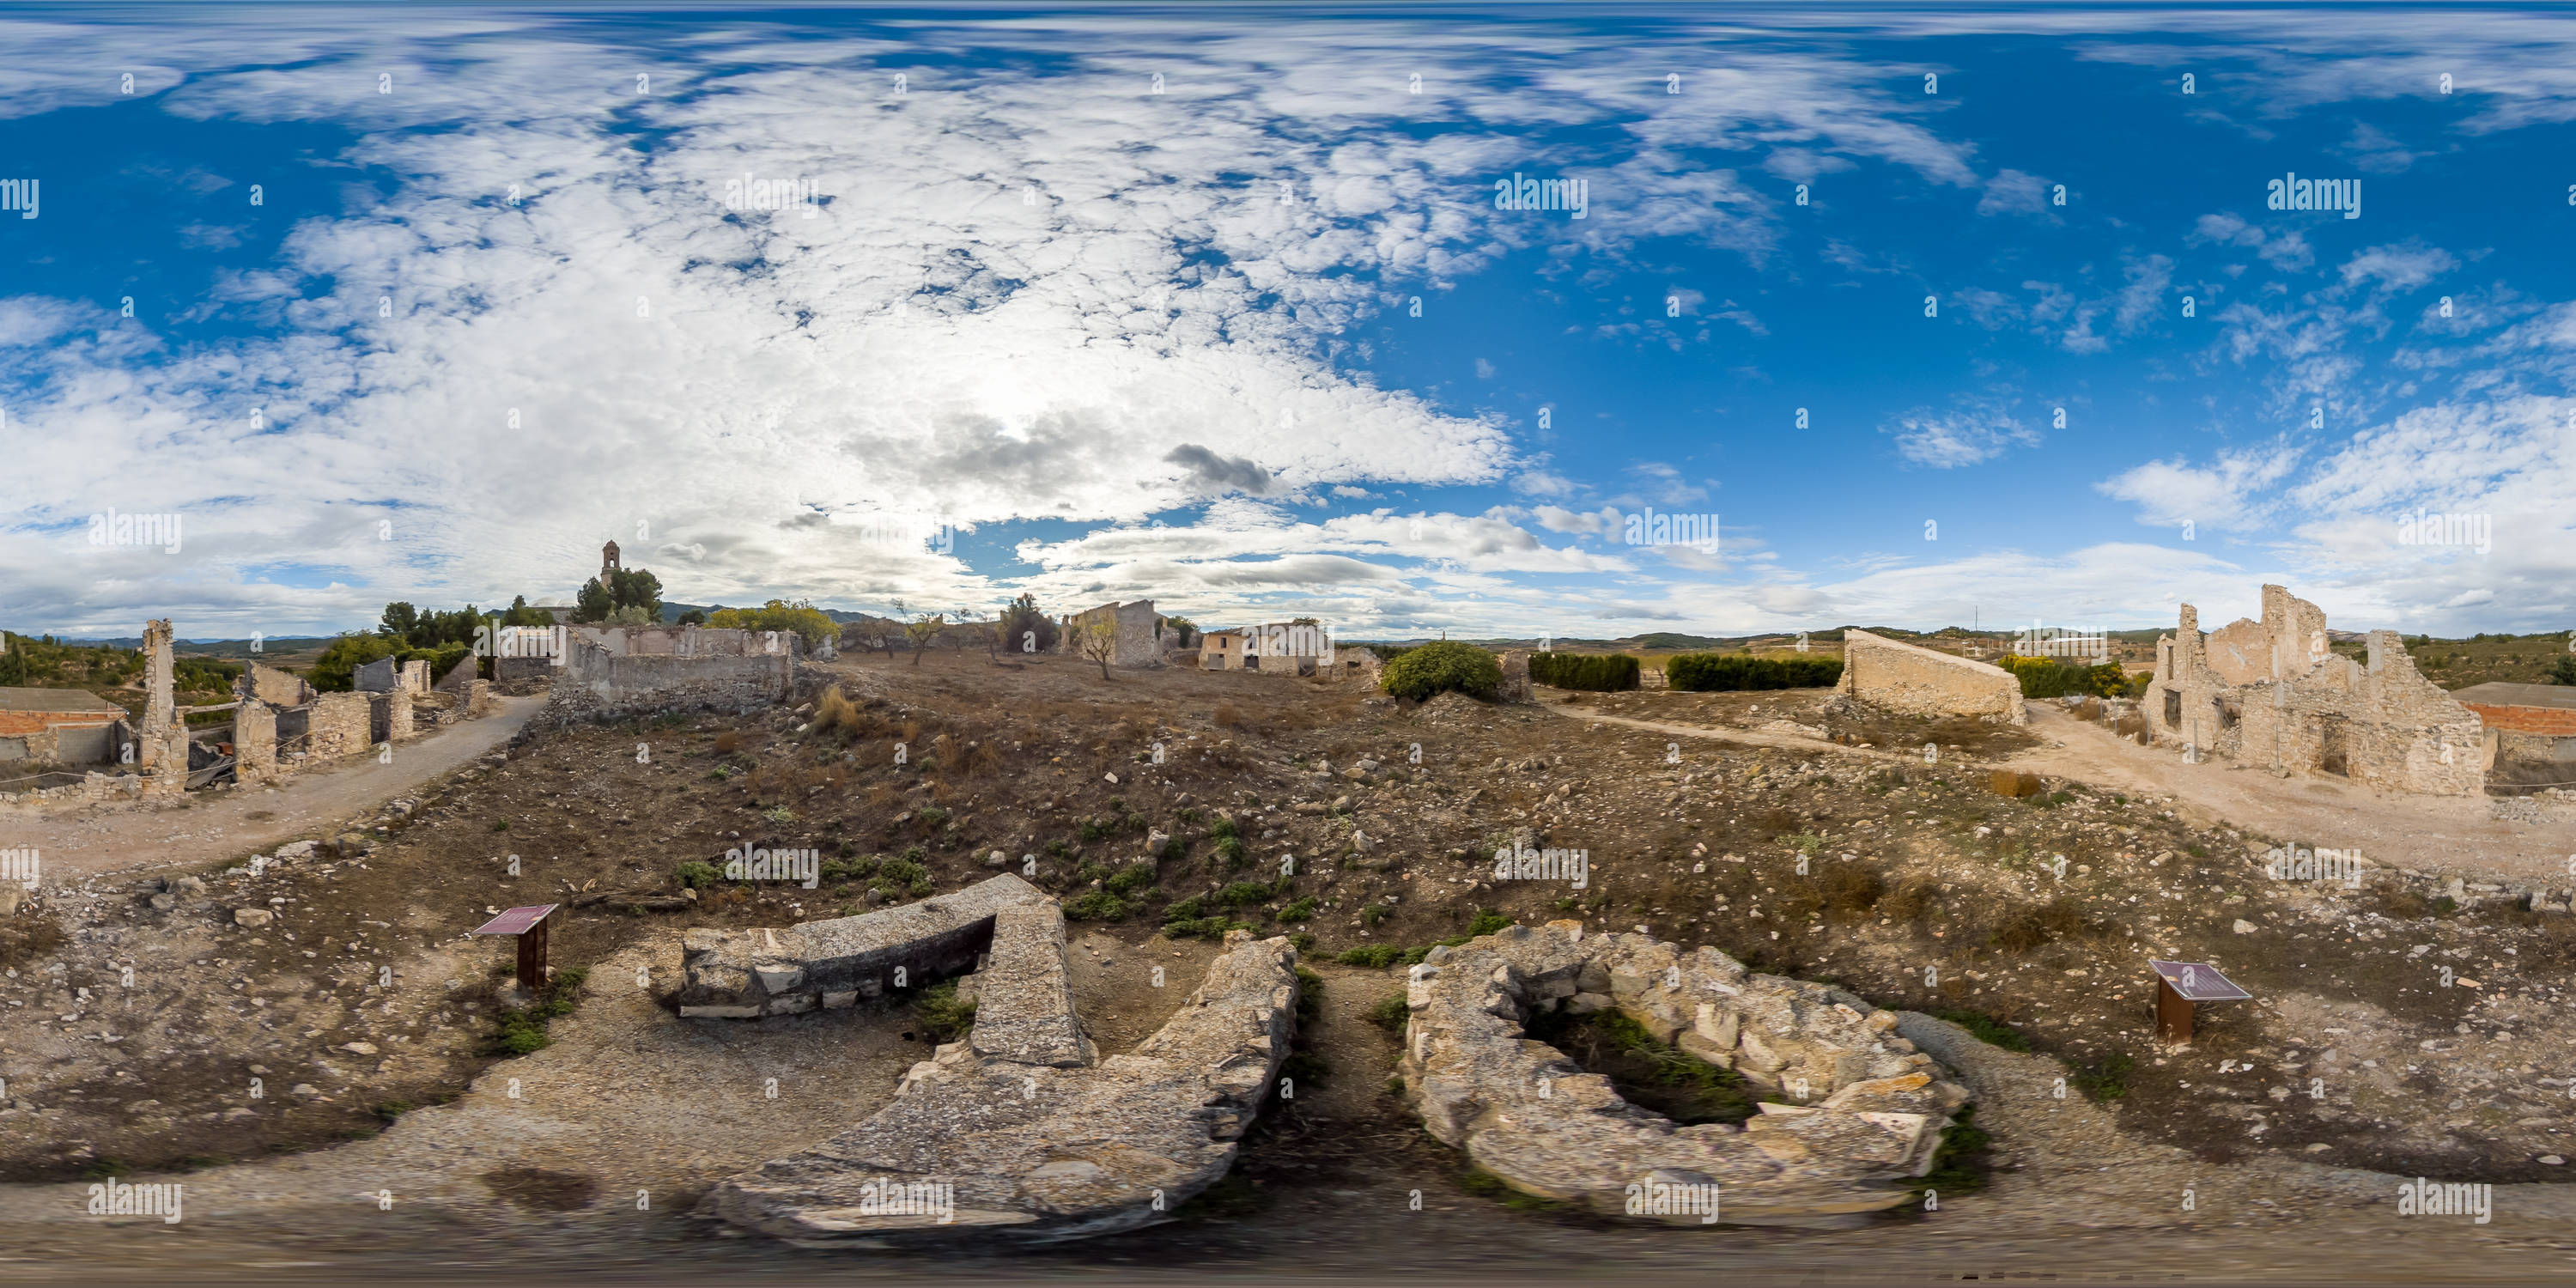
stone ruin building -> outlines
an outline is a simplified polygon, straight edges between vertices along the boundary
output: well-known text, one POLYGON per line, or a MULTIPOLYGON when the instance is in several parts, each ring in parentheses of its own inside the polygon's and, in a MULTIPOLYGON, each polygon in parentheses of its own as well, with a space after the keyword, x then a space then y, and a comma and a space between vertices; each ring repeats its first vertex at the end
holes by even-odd
POLYGON ((2385 789, 2436 795, 2480 795, 2490 754, 2480 717, 2419 673, 2397 632, 2379 629, 2366 635, 2367 661, 2361 664, 2331 651, 2323 610, 2276 585, 2264 585, 2261 622, 2242 619, 2204 636, 2193 604, 2181 605, 2178 633, 2159 638, 2155 676, 2141 701, 2154 744, 2178 748, 2195 764, 2210 756, 2287 775, 2293 772, 2333 775, 2385 789))
POLYGON ((1856 628, 1846 628, 1842 676, 1835 687, 1842 696, 1904 714, 1929 717, 1972 716, 2018 725, 2028 723, 2018 678, 1991 664, 1885 638, 1856 628))
POLYGON ((1124 605, 1113 603, 1062 618, 1056 651, 1067 656, 1085 657, 1080 642, 1084 633, 1099 627, 1114 631, 1114 652, 1108 664, 1116 667, 1147 668, 1164 666, 1164 651, 1161 641, 1165 631, 1163 618, 1156 613, 1152 600, 1140 600, 1124 605))

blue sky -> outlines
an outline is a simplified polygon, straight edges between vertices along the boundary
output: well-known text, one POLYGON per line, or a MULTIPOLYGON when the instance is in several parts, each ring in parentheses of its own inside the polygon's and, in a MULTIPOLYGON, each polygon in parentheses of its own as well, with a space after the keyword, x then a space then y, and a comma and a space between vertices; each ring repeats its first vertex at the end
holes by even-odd
POLYGON ((383 602, 566 601, 610 536, 681 600, 980 610, 1027 589, 1058 611, 1144 596, 1212 625, 1311 612, 1348 634, 1597 635, 2029 621, 2125 628, 2253 612, 2262 581, 2285 581, 2348 628, 2564 630, 2576 568, 2572 126, 2576 27, 2563 12, 2308 6, 2230 11, 2057 6, 1987 10, 1232 10, 1221 25, 1160 11, 660 12, 645 20, 519 10, 18 11, 0 24, 0 178, 41 182, 38 218, 0 210, 1 615, 14 630, 122 634, 167 615, 190 637, 360 628, 383 602), (1624 542, 1624 518, 1643 509, 1718 517, 1717 548, 1624 542), (1583 181, 1585 213, 1495 209, 1494 182, 1517 174, 1583 181), (2359 213, 2268 209, 2266 183, 2289 174, 2358 183, 2359 213), (178 515, 179 544, 92 544, 93 515, 178 515), (2408 542, 2401 515, 2455 515, 2468 544, 2408 542), (761 210, 745 175, 788 180, 820 200, 761 210), (907 535, 935 523, 955 533, 944 552, 907 535))

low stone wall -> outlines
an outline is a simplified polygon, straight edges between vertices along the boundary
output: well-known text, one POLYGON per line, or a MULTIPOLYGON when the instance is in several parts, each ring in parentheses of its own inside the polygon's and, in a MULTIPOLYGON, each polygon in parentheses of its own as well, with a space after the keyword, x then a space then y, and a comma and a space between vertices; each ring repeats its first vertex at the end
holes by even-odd
POLYGON ((776 702, 790 690, 795 662, 791 653, 688 657, 653 655, 613 655, 594 645, 576 643, 554 686, 545 720, 556 727, 583 720, 615 720, 638 714, 688 708, 747 711, 776 702))
POLYGON ((1557 921, 1540 928, 1516 926, 1431 955, 1410 973, 1406 1043, 1400 1067, 1407 1094, 1429 1131, 1517 1190, 1617 1215, 1698 1224, 1700 1215, 1640 1213, 1630 1205, 1635 1186, 1714 1185, 1726 1223, 1838 1226, 1913 1199, 1912 1191, 1889 1185, 1929 1171, 1950 1115, 1969 1098, 1936 1063, 1894 1032, 1898 1017, 1839 989, 1750 972, 1712 947, 1691 952, 1641 934, 1587 935, 1580 921, 1557 921), (1623 1101, 1605 1078, 1584 1072, 1555 1048, 1527 1039, 1522 1020, 1531 1009, 1558 1006, 1580 1013, 1614 1007, 1662 1040, 1794 1102, 1765 1104, 1741 1129, 1721 1123, 1682 1126, 1623 1101))
POLYGON ((1095 1063, 1063 984, 1063 920, 1052 902, 999 912, 991 967, 975 981, 979 1007, 971 1035, 911 1068, 892 1101, 871 1118, 811 1148, 718 1183, 697 1211, 804 1246, 991 1248, 998 1244, 1040 1244, 1113 1233, 1170 1220, 1173 1211, 1226 1174, 1288 1051, 1296 997, 1295 952, 1283 938, 1258 942, 1235 930, 1199 987, 1161 1028, 1129 1053, 1095 1063))
POLYGON ((839 1007, 969 970, 993 938, 995 917, 1006 909, 1050 905, 1048 895, 1007 872, 953 894, 857 916, 806 923, 783 930, 729 931, 693 928, 684 937, 684 983, 674 999, 683 1017, 747 1018, 839 1007))
POLYGON ((308 727, 307 755, 315 762, 325 762, 363 754, 371 745, 373 703, 369 694, 354 692, 325 693, 313 706, 308 727))
POLYGON ((1925 717, 1974 716, 2020 724, 2027 723, 2019 682, 2011 673, 1981 662, 1880 637, 1858 629, 1845 630, 1844 666, 1837 688, 1844 695, 1890 711, 1925 717))

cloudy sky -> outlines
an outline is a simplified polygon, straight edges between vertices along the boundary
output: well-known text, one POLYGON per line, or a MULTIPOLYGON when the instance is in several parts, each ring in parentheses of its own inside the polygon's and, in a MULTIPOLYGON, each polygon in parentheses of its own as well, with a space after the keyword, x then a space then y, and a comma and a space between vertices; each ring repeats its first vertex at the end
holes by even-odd
POLYGON ((0 235, 0 626, 125 636, 159 615, 193 638, 365 628, 383 603, 566 602, 612 537, 678 601, 985 611, 1026 589, 1057 612, 1143 596, 1209 626, 1313 613, 1348 637, 1741 632, 1867 624, 2167 625, 2184 599, 2223 622, 2282 580, 2348 626, 2455 632, 2576 626, 2576 123, 2576 24, 2542 14, 2285 9, 2246 14, 2055 7, 2040 11, 1746 10, 1718 17, 1235 10, 1220 24, 1152 11, 971 21, 936 11, 567 13, 263 9, 0 21, 0 181, 26 181, 0 235), (1580 181, 1581 212, 1497 203, 1516 178, 1580 181), (2268 183, 2329 178, 2356 210, 2271 208, 2268 183), (1647 509, 1712 522, 1714 544, 1627 539, 1647 509))

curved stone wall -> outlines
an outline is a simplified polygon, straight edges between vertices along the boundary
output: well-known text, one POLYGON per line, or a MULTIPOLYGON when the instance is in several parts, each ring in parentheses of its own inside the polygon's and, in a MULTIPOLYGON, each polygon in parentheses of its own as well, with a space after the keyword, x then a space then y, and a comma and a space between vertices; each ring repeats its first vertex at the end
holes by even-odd
POLYGON ((1706 1225, 1701 1211, 1662 1216, 1636 1210, 1635 1198, 1660 1186, 1715 1186, 1725 1224, 1835 1225, 1918 1197, 1904 1182, 1929 1171, 1951 1114, 1969 1098, 1936 1063, 1894 1032, 1897 1015, 1825 986, 1754 973, 1714 948, 1691 951, 1640 934, 1586 935, 1580 921, 1558 921, 1541 928, 1518 926, 1434 954, 1411 972, 1409 1022, 1401 1067, 1407 1095, 1432 1133, 1517 1190, 1618 1215, 1706 1225), (1600 1076, 1584 1072, 1556 1048, 1527 1038, 1522 1022, 1532 1008, 1564 1005, 1582 1011, 1614 1006, 1662 1040, 1799 1103, 1769 1104, 1744 1125, 1681 1125, 1628 1103, 1600 1076))

